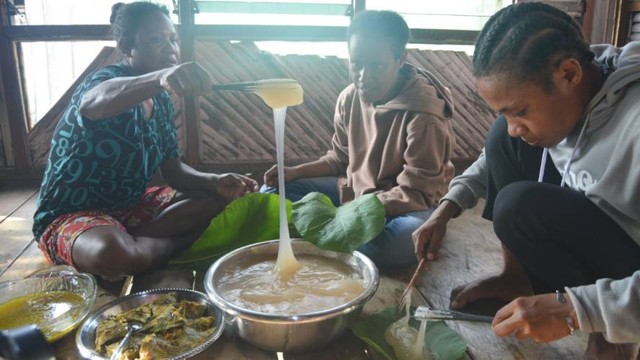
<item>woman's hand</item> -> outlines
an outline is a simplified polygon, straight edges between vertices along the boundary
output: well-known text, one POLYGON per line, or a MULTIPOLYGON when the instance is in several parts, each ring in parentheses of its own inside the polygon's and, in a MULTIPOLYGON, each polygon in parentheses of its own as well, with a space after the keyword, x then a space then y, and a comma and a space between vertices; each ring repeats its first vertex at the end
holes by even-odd
POLYGON ((257 181, 243 175, 233 173, 219 174, 215 181, 214 187, 217 194, 221 196, 228 201, 231 201, 240 197, 248 193, 255 192, 258 190, 258 185, 257 181))
POLYGON ((494 333, 498 336, 506 336, 513 335, 519 340, 530 338, 540 343, 548 342, 560 339, 572 333, 566 318, 569 318, 575 328, 579 327, 575 314, 575 310, 569 297, 565 297, 566 302, 562 303, 558 302, 556 294, 544 294, 517 298, 505 306, 496 313, 492 326, 494 333))
POLYGON ((192 95, 198 95, 211 92, 213 83, 210 74, 201 66, 195 62, 187 62, 160 71, 160 85, 168 91, 172 92, 179 96, 192 95))
MULTIPOLYGON (((412 238, 414 243, 415 253, 419 262, 425 256, 428 261, 432 261, 437 259, 440 248, 446 232, 447 225, 450 219, 459 214, 461 210, 459 206, 453 202, 448 200, 444 200, 427 220, 427 221, 412 233, 412 238)), ((425 270, 429 263, 425 261, 425 270)))
MULTIPOLYGON (((278 188, 278 169, 277 165, 273 165, 270 169, 266 171, 263 177, 264 183, 266 185, 274 188, 278 188)), ((286 167, 285 165, 284 169, 285 183, 296 179, 296 173, 293 167, 286 167)))

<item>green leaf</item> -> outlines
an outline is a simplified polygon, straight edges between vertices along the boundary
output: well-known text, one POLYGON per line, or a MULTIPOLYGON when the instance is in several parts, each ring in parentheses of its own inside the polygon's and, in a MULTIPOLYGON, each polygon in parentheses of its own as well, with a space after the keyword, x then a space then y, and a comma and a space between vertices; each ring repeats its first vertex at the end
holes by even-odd
MULTIPOLYGON (((397 306, 393 306, 384 309, 379 312, 362 319, 357 320, 349 325, 354 334, 360 338, 388 360, 398 360, 392 348, 386 341, 384 337, 385 330, 394 322, 400 319, 405 314, 399 310, 397 306)), ((425 347, 431 351, 434 359, 443 360, 459 360, 464 358, 467 346, 466 341, 456 332, 450 328, 442 321, 429 321, 427 325, 425 339, 425 347)), ((418 329, 419 325, 418 321, 411 319, 410 326, 418 329)))
MULTIPOLYGON (((219 214, 213 220, 197 241, 186 251, 170 262, 173 264, 209 263, 214 259, 236 248, 249 244, 279 238, 279 196, 273 194, 253 193, 244 196, 233 201, 219 214)), ((291 214, 291 202, 287 200, 287 212, 290 220, 291 214)))
POLYGON ((464 358, 467 346, 466 342, 457 332, 450 328, 443 321, 429 321, 427 324, 425 339, 426 348, 431 350, 431 353, 437 355, 433 357, 442 360, 459 360, 464 358))
POLYGON ((374 239, 383 229, 385 218, 385 211, 383 205, 374 194, 367 194, 359 197, 354 200, 336 208, 328 197, 322 193, 312 192, 293 204, 292 217, 293 223, 303 239, 310 242, 323 249, 341 252, 352 252, 364 244, 374 239))
POLYGON ((393 349, 386 341, 384 337, 385 330, 394 322, 401 318, 402 314, 396 305, 392 307, 389 307, 377 313, 349 324, 350 328, 354 334, 364 341, 381 355, 390 360, 397 360, 393 349))

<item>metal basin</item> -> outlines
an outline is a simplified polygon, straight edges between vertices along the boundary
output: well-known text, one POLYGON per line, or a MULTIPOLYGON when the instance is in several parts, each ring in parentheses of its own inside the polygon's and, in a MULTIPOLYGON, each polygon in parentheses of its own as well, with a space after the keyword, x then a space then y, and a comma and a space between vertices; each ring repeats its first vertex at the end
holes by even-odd
POLYGON ((311 243, 299 240, 291 242, 295 255, 319 255, 342 261, 361 277, 364 283, 364 291, 351 301, 336 307, 314 312, 291 315, 276 315, 249 310, 227 301, 222 294, 218 292, 218 285, 229 268, 236 267, 240 264, 250 263, 252 258, 272 255, 273 259, 277 258, 278 248, 278 240, 273 240, 240 248, 218 259, 207 271, 204 281, 205 290, 215 305, 223 311, 227 320, 226 329, 231 332, 236 333, 244 340, 262 349, 280 352, 301 352, 321 348, 342 334, 346 327, 348 320, 359 315, 365 303, 374 295, 379 283, 378 270, 371 260, 357 251, 350 254, 321 250, 311 243))

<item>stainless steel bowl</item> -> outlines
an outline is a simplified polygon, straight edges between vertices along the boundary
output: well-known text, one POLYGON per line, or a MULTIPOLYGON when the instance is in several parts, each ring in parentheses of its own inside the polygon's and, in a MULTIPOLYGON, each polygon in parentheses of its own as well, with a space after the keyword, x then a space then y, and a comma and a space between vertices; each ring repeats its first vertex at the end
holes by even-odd
POLYGON ((187 300, 197 302, 207 306, 206 316, 214 316, 215 320, 214 324, 215 328, 214 332, 202 343, 194 348, 169 360, 174 360, 185 359, 199 353, 208 347, 219 338, 224 329, 224 316, 220 309, 216 308, 205 294, 196 291, 184 289, 165 288, 150 290, 122 297, 112 301, 104 305, 95 311, 87 318, 79 329, 76 334, 76 342, 79 352, 84 358, 100 360, 109 359, 95 350, 95 334, 98 323, 106 319, 110 316, 118 314, 153 301, 163 294, 175 292, 178 300, 187 300))
POLYGON ((321 250, 310 243, 298 240, 292 242, 294 254, 318 255, 340 260, 351 267, 363 279, 365 290, 353 300, 334 308, 315 312, 292 315, 278 315, 258 312, 243 308, 226 300, 217 290, 222 276, 228 269, 250 261, 257 256, 271 255, 276 259, 278 251, 278 239, 240 248, 218 259, 208 270, 204 279, 205 290, 213 302, 227 315, 227 330, 236 333, 244 340, 262 349, 281 352, 297 352, 318 349, 342 334, 350 318, 359 315, 365 303, 374 295, 379 283, 378 270, 371 260, 357 251, 349 254, 321 250))

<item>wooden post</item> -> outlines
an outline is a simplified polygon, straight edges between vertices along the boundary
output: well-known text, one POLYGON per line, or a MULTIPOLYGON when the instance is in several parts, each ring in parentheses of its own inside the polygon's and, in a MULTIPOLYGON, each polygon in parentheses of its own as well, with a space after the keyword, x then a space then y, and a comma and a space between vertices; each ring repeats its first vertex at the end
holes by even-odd
MULTIPOLYGON (((183 110, 185 134, 185 148, 186 146, 185 157, 186 163, 194 167, 198 166, 201 159, 200 126, 198 97, 194 96, 185 96, 183 110)), ((180 22, 181 58, 181 62, 195 61, 195 40, 194 35, 195 21, 194 17, 195 13, 195 2, 191 0, 180 0, 178 9, 180 22)))
POLYGON ((5 98, 9 129, 9 134, 3 133, 3 141, 8 141, 11 145, 11 153, 7 153, 7 165, 15 164, 15 169, 17 174, 25 174, 30 170, 31 162, 27 138, 28 131, 25 111, 22 85, 20 80, 19 65, 15 43, 5 34, 5 29, 10 26, 10 20, 6 10, 6 0, 0 0, 0 69, 2 73, 3 84, 3 91, 5 98))
POLYGON ((352 7, 353 9, 352 18, 359 13, 365 10, 366 8, 366 0, 352 0, 352 7))

